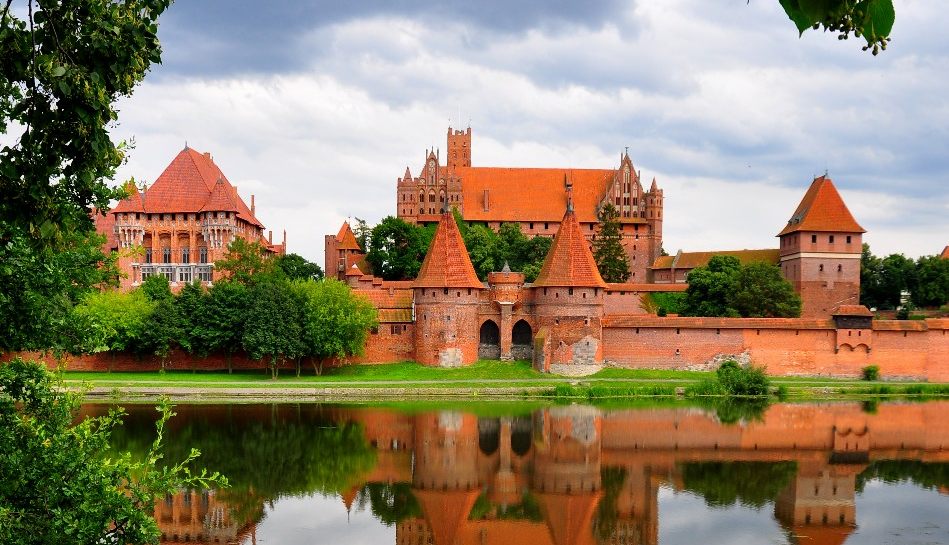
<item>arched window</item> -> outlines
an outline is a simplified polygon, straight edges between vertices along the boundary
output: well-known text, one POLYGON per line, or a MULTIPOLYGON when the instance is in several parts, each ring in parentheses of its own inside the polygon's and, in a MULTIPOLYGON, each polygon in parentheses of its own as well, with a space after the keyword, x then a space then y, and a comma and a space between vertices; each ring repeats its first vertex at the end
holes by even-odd
POLYGON ((429 194, 429 201, 430 203, 434 203, 435 201, 435 195, 434 191, 431 191, 429 194))
POLYGON ((439 195, 439 202, 441 203, 445 203, 445 194, 444 190, 440 190, 439 195))
POLYGON ((492 320, 487 320, 480 326, 479 339, 479 358, 484 359, 500 359, 500 333, 498 325, 492 320))
POLYGON ((532 341, 532 331, 528 322, 522 319, 515 323, 512 330, 512 344, 517 345, 531 345, 532 341))

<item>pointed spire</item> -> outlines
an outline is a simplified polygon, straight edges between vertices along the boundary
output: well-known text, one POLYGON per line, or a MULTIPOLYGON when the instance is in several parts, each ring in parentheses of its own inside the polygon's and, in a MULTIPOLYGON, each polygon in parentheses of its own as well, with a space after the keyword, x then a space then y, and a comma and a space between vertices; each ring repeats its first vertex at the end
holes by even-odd
POLYGON ((855 220, 838 192, 831 179, 823 175, 814 180, 784 229, 777 236, 781 236, 796 231, 811 231, 857 233, 867 232, 855 220))
POLYGON ((501 271, 501 272, 505 273, 509 273, 512 272, 508 262, 506 260, 504 264, 504 265, 501 271))
POLYGON ((460 232, 451 213, 447 210, 442 213, 437 229, 414 284, 414 287, 443 287, 484 288, 475 272, 460 232))
POLYGON ((409 166, 406 166, 405 172, 403 177, 403 181, 410 181, 413 179, 412 178, 409 166))
POLYGON ((602 279, 590 249, 572 208, 569 205, 539 274, 533 286, 556 287, 606 287, 606 283, 602 279))
POLYGON ((658 187, 657 182, 655 177, 653 177, 649 192, 654 192, 658 190, 658 187))
POLYGON ((564 181, 567 203, 567 213, 573 213, 574 209, 573 200, 573 189, 572 182, 568 180, 566 173, 564 175, 564 181))
POLYGON ((356 276, 360 277, 364 275, 364 274, 359 268, 355 262, 354 262, 350 268, 346 270, 345 276, 347 277, 356 276))
POLYGON ((336 237, 336 239, 339 244, 338 249, 341 250, 353 250, 360 251, 362 250, 348 222, 345 220, 336 237))

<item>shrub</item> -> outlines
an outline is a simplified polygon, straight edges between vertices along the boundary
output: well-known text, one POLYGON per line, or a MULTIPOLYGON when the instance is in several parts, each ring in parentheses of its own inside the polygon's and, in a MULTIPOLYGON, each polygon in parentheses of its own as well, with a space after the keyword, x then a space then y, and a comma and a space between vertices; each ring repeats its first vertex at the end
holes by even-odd
POLYGON ((862 368, 862 379, 868 381, 874 381, 879 380, 879 366, 875 365, 870 365, 862 368))
POLYGON ((716 372, 717 378, 726 393, 733 396, 746 396, 759 397, 769 395, 770 383, 762 367, 743 367, 733 360, 728 360, 723 363, 716 372))
POLYGON ((662 317, 663 317, 667 316, 667 312, 665 308, 664 307, 660 307, 657 312, 657 316, 662 317))

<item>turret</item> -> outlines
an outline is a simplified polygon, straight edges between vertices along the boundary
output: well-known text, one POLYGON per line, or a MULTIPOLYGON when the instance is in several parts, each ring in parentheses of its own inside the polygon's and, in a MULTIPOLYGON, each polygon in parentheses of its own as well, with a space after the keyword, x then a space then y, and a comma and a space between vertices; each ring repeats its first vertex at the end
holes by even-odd
POLYGON ((457 226, 451 213, 446 209, 441 215, 437 229, 414 284, 416 360, 425 365, 448 367, 468 365, 478 360, 478 308, 481 291, 484 287, 476 274, 457 226))
POLYGON ((449 126, 447 137, 447 165, 449 172, 453 172, 457 167, 471 167, 471 128, 469 127, 464 131, 458 130, 454 130, 449 126))
POLYGON ((662 245, 663 225, 663 190, 659 188, 655 177, 651 181, 650 189, 644 194, 643 199, 646 205, 645 210, 645 216, 649 230, 650 256, 649 263, 652 263, 659 256, 662 245))

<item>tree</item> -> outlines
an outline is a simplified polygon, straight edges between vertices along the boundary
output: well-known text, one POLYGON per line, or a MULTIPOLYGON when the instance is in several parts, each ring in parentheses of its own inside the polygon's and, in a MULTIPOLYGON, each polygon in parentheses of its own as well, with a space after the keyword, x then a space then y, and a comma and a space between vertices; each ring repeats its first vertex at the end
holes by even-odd
POLYGON ((368 226, 366 221, 357 217, 355 220, 355 224, 352 228, 355 237, 359 245, 364 251, 370 247, 372 228, 368 226))
POLYGON ((228 246, 228 251, 222 259, 215 262, 215 269, 221 273, 224 278, 247 285, 252 282, 253 278, 259 275, 273 273, 275 269, 273 260, 268 256, 266 251, 260 243, 255 241, 250 242, 241 237, 236 237, 228 246))
POLYGON ((252 358, 258 360, 268 359, 268 366, 274 379, 278 377, 279 367, 286 358, 295 359, 305 354, 302 338, 301 302, 285 280, 279 279, 266 279, 253 285, 250 289, 250 299, 252 303, 248 308, 242 340, 243 347, 252 358))
POLYGON ((860 297, 860 302, 870 308, 883 308, 883 302, 885 299, 882 288, 880 284, 881 278, 881 260, 872 253, 868 244, 863 242, 861 255, 860 286, 861 290, 860 297))
POLYGON ((322 268, 317 264, 308 261, 298 254, 293 253, 279 256, 275 260, 275 267, 281 270, 288 280, 304 280, 308 279, 315 280, 322 280, 324 276, 322 268))
POLYGON ((713 256, 706 267, 697 267, 690 272, 687 279, 688 284, 680 311, 683 316, 752 317, 796 317, 800 315, 801 301, 791 285, 782 276, 779 268, 771 263, 757 262, 742 266, 735 256, 713 256))
POLYGON ((945 259, 938 256, 922 256, 916 261, 915 276, 915 286, 912 291, 912 302, 919 307, 938 307, 949 302, 949 259, 945 259))
POLYGON ((155 302, 148 298, 143 290, 139 289, 126 293, 115 291, 91 292, 73 310, 73 325, 75 332, 73 350, 80 353, 92 353, 106 351, 115 353, 134 349, 140 345, 156 306, 155 302))
POLYGON ((249 311, 250 302, 248 288, 241 283, 226 281, 218 281, 210 290, 198 317, 194 332, 196 346, 195 350, 198 355, 205 356, 215 352, 225 352, 228 371, 231 374, 233 355, 241 348, 246 318, 249 311))
POLYGON ((867 43, 862 50, 871 52, 876 56, 880 50, 885 50, 890 39, 889 35, 895 20, 895 11, 891 0, 779 0, 786 13, 793 22, 802 36, 807 29, 830 31, 838 34, 838 39, 847 40, 852 32, 855 38, 863 37, 867 43))
POLYGON ((741 267, 736 275, 733 289, 730 294, 730 305, 743 317, 800 317, 802 301, 800 297, 794 290, 792 285, 783 278, 780 268, 773 264, 762 262, 754 262, 741 267))
POLYGON ((600 229, 593 242, 593 254, 599 271, 605 282, 616 283, 624 282, 631 276, 628 257, 621 243, 622 237, 618 220, 619 215, 613 203, 607 203, 600 211, 599 217, 600 229))
POLYGON ((141 291, 148 300, 155 302, 168 299, 172 299, 173 295, 170 288, 170 284, 167 278, 163 275, 151 275, 142 282, 138 289, 141 291))
POLYGON ((59 341, 57 335, 69 314, 70 304, 78 301, 78 296, 104 280, 98 268, 105 259, 99 248, 101 239, 93 235, 92 210, 107 210, 111 200, 122 196, 121 190, 112 189, 106 184, 125 157, 126 145, 112 142, 108 128, 116 119, 115 101, 130 94, 154 62, 161 60, 156 21, 171 0, 59 0, 28 3, 29 20, 20 20, 10 10, 10 2, 0 3, 0 131, 10 137, 0 151, 0 283, 0 323, 5 324, 0 336, 0 349, 49 348, 59 341))
POLYGON ((497 234, 489 228, 481 225, 475 225, 468 227, 464 240, 468 253, 477 276, 482 280, 486 279, 489 272, 502 270, 504 262, 504 256, 501 251, 500 240, 497 234))
POLYGON ((302 318, 302 334, 306 354, 312 358, 315 374, 321 374, 323 361, 327 359, 336 358, 340 359, 361 353, 370 329, 378 325, 376 309, 368 300, 355 294, 343 283, 333 279, 328 279, 319 283, 310 281, 296 282, 293 286, 303 303, 302 318))
POLYGON ((204 308, 207 303, 207 293, 198 280, 184 286, 181 291, 175 298, 174 304, 179 322, 180 334, 177 343, 181 348, 190 353, 202 353, 207 350, 201 346, 204 340, 200 333, 200 321, 204 314, 204 308))
POLYGON ((734 279, 741 266, 739 260, 733 256, 716 255, 711 258, 707 266, 697 267, 690 272, 687 277, 688 285, 681 310, 682 316, 718 316, 739 317, 737 310, 729 306, 729 295, 734 285, 734 279))
POLYGON ((159 359, 163 370, 172 351, 175 347, 184 348, 182 341, 185 335, 182 317, 174 297, 158 299, 154 310, 140 340, 138 347, 138 353, 156 355, 159 359))
POLYGON ((414 279, 418 274, 422 262, 434 235, 434 228, 412 225, 399 218, 388 216, 372 229, 370 237, 370 247, 366 259, 372 268, 372 273, 387 280, 401 280, 414 279))
POLYGON ((162 406, 157 424, 157 438, 139 459, 110 449, 110 435, 123 417, 121 410, 111 410, 107 416, 78 419, 80 397, 68 392, 41 365, 17 358, 0 368, 0 543, 26 545, 54 543, 81 545, 92 543, 133 544, 158 543, 159 531, 152 513, 157 499, 184 487, 227 486, 227 481, 217 473, 210 475, 203 471, 193 475, 188 468, 201 453, 193 449, 179 462, 161 469, 155 468, 163 456, 163 434, 165 423, 173 414, 167 406, 162 406))

